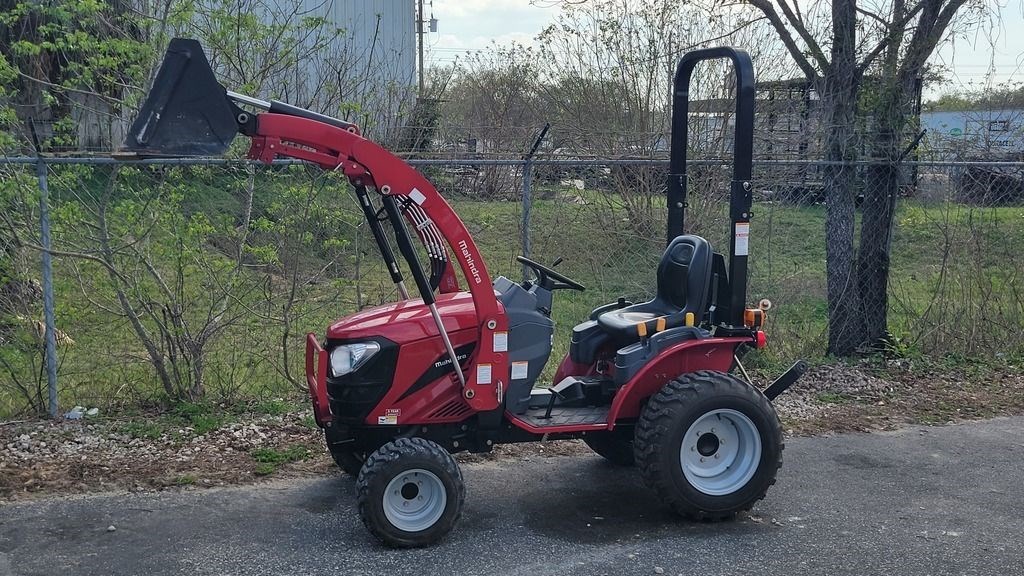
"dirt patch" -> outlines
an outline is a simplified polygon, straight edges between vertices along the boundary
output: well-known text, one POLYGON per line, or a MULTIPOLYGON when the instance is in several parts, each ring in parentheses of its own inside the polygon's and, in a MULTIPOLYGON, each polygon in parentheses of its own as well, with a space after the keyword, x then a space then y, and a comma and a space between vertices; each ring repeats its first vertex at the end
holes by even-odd
MULTIPOLYGON (((190 427, 164 415, 72 421, 39 421, 0 423, 0 503, 50 493, 66 494, 108 490, 151 490, 172 487, 201 487, 258 482, 265 478, 339 473, 327 453, 321 431, 312 425, 307 410, 296 410, 280 415, 234 415, 231 421, 190 427)), ((1011 370, 978 372, 967 369, 927 368, 896 362, 888 364, 837 364, 815 367, 774 403, 789 436, 858 431, 890 430, 911 424, 943 424, 966 420, 1024 413, 1024 375, 1011 370)), ((458 454, 459 462, 483 462, 504 459, 526 459, 591 453, 580 440, 501 445, 485 455, 458 454)))
POLYGON ((813 368, 792 389, 776 400, 775 405, 788 435, 811 435, 836 432, 890 430, 909 425, 940 425, 969 420, 1024 413, 1024 375, 1012 368, 998 370, 961 367, 919 366, 904 360, 894 360, 881 365, 871 363, 826 365, 813 368))

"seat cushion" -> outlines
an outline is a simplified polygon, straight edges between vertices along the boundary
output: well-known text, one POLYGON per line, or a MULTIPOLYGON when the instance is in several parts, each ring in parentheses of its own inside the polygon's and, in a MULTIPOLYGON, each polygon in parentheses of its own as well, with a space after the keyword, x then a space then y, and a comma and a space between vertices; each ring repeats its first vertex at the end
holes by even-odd
POLYGON ((623 343, 634 341, 639 338, 636 325, 641 322, 648 321, 675 311, 669 307, 662 308, 654 305, 654 301, 602 313, 598 318, 598 323, 603 330, 614 337, 618 342, 623 343))

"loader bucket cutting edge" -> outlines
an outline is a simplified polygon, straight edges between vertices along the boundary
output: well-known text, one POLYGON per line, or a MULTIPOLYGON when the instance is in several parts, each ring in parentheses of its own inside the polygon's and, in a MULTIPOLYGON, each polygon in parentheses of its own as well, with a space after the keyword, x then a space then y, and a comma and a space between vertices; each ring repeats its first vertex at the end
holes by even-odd
POLYGON ((224 154, 238 131, 236 109, 228 99, 226 89, 218 82, 198 41, 176 38, 171 41, 151 89, 128 133, 124 146, 119 152, 119 156, 150 157, 213 156, 224 154))

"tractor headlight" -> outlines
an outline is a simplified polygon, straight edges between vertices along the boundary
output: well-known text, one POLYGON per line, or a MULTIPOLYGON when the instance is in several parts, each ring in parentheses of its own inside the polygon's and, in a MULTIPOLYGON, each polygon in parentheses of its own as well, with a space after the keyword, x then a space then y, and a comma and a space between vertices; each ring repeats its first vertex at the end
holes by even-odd
POLYGON ((353 372, 363 365, 375 354, 380 350, 380 345, 375 342, 367 342, 342 345, 337 347, 331 351, 330 357, 332 376, 341 376, 353 372))

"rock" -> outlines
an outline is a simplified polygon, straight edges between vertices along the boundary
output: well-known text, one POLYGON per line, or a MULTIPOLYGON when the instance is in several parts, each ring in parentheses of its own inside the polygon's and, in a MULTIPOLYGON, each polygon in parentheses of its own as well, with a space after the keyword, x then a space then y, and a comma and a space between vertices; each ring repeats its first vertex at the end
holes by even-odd
POLYGON ((99 409, 95 407, 89 409, 85 412, 85 416, 90 417, 94 417, 98 415, 99 413, 99 409))
POLYGON ((116 531, 116 526, 112 525, 109 525, 106 530, 108 532, 112 532, 116 531))
POLYGON ((660 567, 656 567, 655 566, 654 571, 656 574, 664 574, 665 572, 664 568, 660 567))

